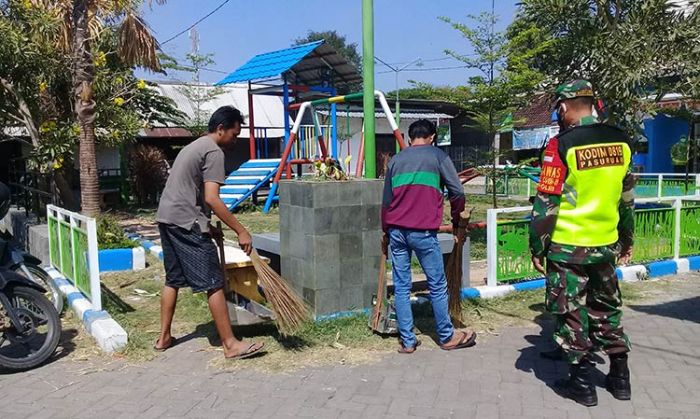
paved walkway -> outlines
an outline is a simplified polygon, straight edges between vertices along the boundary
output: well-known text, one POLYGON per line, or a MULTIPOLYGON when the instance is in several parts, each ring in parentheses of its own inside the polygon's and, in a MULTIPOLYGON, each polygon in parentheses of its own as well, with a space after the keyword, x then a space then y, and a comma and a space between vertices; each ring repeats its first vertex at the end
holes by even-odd
MULTIPOLYGON (((618 418, 645 417, 698 418, 700 408, 700 274, 686 274, 681 286, 649 303, 629 308, 625 316, 625 326, 633 341, 634 351, 630 358, 633 383, 633 400, 629 402, 616 401, 599 387, 600 406, 588 409, 557 396, 548 385, 565 374, 566 365, 540 359, 537 352, 547 345, 539 328, 507 328, 471 349, 449 353, 438 350, 422 349, 412 356, 392 354, 373 364, 356 367, 338 366, 303 370, 287 374, 270 375, 248 370, 225 373, 204 368, 213 354, 193 351, 188 342, 169 351, 152 362, 129 367, 118 361, 103 366, 61 359, 36 370, 19 374, 0 375, 0 392, 3 396, 0 412, 1 418, 158 418, 162 417, 215 418, 273 418, 298 417, 329 418, 516 418, 618 418)), ((608 366, 602 365, 596 379, 598 386, 602 384, 608 366)))

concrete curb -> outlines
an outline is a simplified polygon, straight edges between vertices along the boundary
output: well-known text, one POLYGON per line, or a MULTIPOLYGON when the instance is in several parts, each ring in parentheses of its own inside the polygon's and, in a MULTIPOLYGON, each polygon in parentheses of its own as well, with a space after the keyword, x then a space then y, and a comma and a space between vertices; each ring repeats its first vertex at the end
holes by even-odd
POLYGON ((93 337, 102 350, 109 353, 119 350, 125 347, 128 341, 128 336, 126 331, 110 316, 108 312, 103 310, 99 311, 94 310, 90 301, 58 271, 51 267, 47 267, 46 271, 55 281, 61 292, 67 299, 68 303, 75 313, 81 320, 86 329, 93 337))
MULTIPOLYGON (((633 282, 650 278, 654 278, 697 270, 700 270, 700 256, 693 256, 685 258, 668 260, 654 262, 644 265, 635 265, 616 268, 617 277, 623 281, 633 282)), ((504 296, 512 292, 544 288, 546 285, 544 277, 532 280, 509 285, 501 285, 493 287, 484 286, 469 288, 462 288, 461 293, 461 299, 486 298, 491 298, 504 296)))
POLYGON ((145 250, 161 260, 163 260, 163 254, 162 247, 157 245, 153 242, 149 240, 144 240, 142 239, 138 236, 136 236, 136 239, 140 241, 142 245, 145 250))
POLYGON ((150 253, 161 260, 163 260, 163 256, 162 247, 157 245, 152 241, 144 239, 137 233, 128 233, 127 235, 130 239, 135 240, 140 242, 145 251, 150 253))
POLYGON ((138 270, 145 269, 145 249, 141 246, 130 249, 111 249, 99 250, 98 253, 100 272, 122 271, 133 270, 138 270))

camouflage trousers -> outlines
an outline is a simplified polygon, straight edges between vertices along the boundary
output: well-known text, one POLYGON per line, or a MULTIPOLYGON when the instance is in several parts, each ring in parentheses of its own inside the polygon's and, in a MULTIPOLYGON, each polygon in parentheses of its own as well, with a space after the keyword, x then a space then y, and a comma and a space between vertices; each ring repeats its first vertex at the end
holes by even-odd
POLYGON ((556 323, 554 339, 564 350, 568 363, 577 364, 592 350, 601 349, 608 355, 630 352, 630 344, 621 324, 622 313, 621 308, 622 300, 614 265, 610 263, 584 264, 573 264, 547 260, 547 286, 546 305, 549 312, 555 315, 556 323))

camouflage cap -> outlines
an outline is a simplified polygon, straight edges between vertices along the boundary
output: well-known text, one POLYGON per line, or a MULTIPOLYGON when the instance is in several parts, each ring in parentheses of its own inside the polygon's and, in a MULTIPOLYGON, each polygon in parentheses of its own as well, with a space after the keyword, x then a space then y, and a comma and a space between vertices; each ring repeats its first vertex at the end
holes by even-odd
POLYGON ((593 98, 594 96, 592 84, 586 80, 581 79, 568 82, 560 85, 555 91, 556 99, 556 104, 563 100, 581 97, 589 97, 593 98))

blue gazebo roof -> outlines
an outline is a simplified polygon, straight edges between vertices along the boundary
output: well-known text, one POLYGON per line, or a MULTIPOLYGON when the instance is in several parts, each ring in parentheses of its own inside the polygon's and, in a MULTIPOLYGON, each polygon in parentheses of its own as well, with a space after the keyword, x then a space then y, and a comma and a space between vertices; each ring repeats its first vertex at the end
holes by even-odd
POLYGON ((319 84, 323 78, 321 72, 330 70, 334 73, 336 84, 340 84, 361 81, 361 76, 356 68, 350 64, 323 40, 318 41, 257 55, 220 81, 215 84, 220 85, 277 78, 286 73, 290 73, 297 78, 295 82, 310 85, 319 84))

